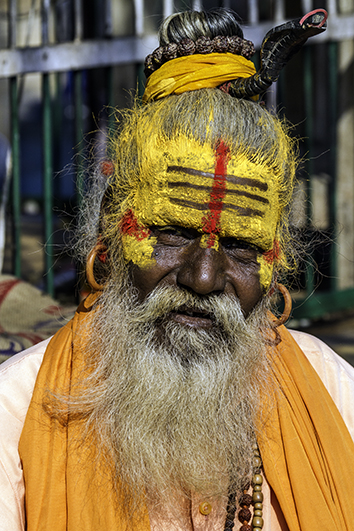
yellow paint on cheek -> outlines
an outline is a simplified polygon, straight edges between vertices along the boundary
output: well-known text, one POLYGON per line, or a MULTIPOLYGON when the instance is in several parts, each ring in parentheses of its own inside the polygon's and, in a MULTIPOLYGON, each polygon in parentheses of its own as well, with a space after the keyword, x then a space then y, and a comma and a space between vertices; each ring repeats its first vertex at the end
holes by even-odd
POLYGON ((259 268, 259 273, 260 283, 263 289, 266 291, 269 289, 272 279, 273 271, 273 264, 271 264, 264 259, 263 255, 259 255, 257 258, 257 261, 260 267, 259 268))
POLYGON ((144 268, 150 267, 156 263, 155 259, 152 256, 155 243, 156 245, 157 239, 154 237, 146 237, 142 239, 138 240, 135 236, 131 235, 122 235, 123 252, 125 260, 128 262, 131 261, 139 267, 144 268))
POLYGON ((216 251, 220 250, 219 249, 219 236, 217 235, 212 235, 213 240, 211 245, 210 243, 211 237, 211 235, 207 234, 203 234, 200 241, 200 247, 203 248, 209 248, 213 249, 216 251))

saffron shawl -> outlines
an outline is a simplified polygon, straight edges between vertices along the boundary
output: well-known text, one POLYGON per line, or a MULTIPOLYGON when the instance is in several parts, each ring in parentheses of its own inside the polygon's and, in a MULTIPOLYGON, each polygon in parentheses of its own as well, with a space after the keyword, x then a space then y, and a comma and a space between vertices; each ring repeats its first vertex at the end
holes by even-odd
POLYGON ((143 102, 145 103, 163 98, 173 94, 178 94, 203 88, 215 88, 233 79, 250 77, 256 73, 255 65, 249 60, 239 55, 235 55, 230 53, 212 53, 207 55, 198 54, 177 58, 167 62, 148 77, 143 98, 143 102))
MULTIPOLYGON (((337 408, 312 366, 285 327, 280 327, 281 342, 272 358, 274 377, 279 387, 275 405, 267 419, 258 442, 263 460, 265 475, 278 500, 290 531, 336 530, 348 531, 352 530, 354 459, 354 444, 337 408)), ((19 446, 23 467, 26 495, 27 531, 70 531, 106 529, 124 531, 132 528, 147 531, 150 527, 147 509, 143 508, 138 524, 133 526, 120 512, 107 476, 94 458, 96 448, 94 441, 89 438, 79 447, 69 443, 82 435, 82 425, 74 422, 64 426, 48 414, 43 405, 47 391, 67 390, 68 386, 82 375, 83 365, 79 353, 84 342, 78 331, 84 320, 89 319, 96 296, 92 294, 78 309, 73 319, 53 337, 46 350, 22 433, 19 446)))

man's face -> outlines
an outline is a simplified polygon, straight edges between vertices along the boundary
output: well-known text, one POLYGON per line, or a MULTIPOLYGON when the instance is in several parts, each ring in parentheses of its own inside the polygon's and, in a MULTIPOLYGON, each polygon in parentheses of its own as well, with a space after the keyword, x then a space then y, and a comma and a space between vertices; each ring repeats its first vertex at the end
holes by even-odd
MULTIPOLYGON (((173 226, 151 227, 152 238, 156 238, 153 255, 155 260, 154 264, 148 267, 141 268, 136 265, 132 266, 132 280, 139 293, 139 299, 143 300, 157 287, 166 287, 183 288, 199 296, 223 294, 236 297, 240 302, 243 311, 246 317, 262 296, 262 290, 259 280, 259 265, 257 261, 258 252, 256 248, 235 238, 229 237, 220 238, 218 250, 203 247, 201 243, 202 235, 195 229, 173 226)), ((212 328, 211 318, 198 312, 194 313, 192 308, 183 308, 179 311, 170 313, 170 318, 182 324, 195 328, 212 328)))
MULTIPOLYGON (((126 211, 121 224, 124 258, 132 264, 133 283, 138 290, 140 300, 144 300, 156 286, 182 287, 200 296, 222 294, 238 297, 246 317, 271 284, 276 245, 276 231, 279 219, 279 207, 277 189, 277 177, 265 164, 246 156, 243 152, 232 153, 229 147, 221 140, 213 147, 182 136, 173 140, 152 142, 151 148, 141 154, 141 178, 134 193, 132 208, 126 211)), ((184 313, 174 314, 170 317, 189 326, 207 328, 211 326, 210 318, 192 312, 192 308, 186 308, 184 313)))

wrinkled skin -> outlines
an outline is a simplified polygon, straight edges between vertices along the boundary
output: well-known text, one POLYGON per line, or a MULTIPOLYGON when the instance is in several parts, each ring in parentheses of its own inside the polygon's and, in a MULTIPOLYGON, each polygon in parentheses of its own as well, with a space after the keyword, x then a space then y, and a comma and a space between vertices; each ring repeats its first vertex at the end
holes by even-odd
MULTIPOLYGON (((262 290, 259 280, 259 265, 257 261, 259 250, 253 246, 234 238, 221 238, 219 250, 200 247, 201 233, 194 229, 172 226, 164 227, 151 227, 152 235, 158 239, 154 247, 154 256, 156 264, 148 268, 143 269, 133 264, 131 269, 133 284, 138 289, 139 298, 142 302, 155 287, 169 286, 186 289, 200 296, 226 294, 238 298, 245 316, 247 316, 262 297, 262 290)), ((182 324, 195 328, 210 328, 213 324, 209 317, 194 316, 182 311, 169 317, 182 324)))

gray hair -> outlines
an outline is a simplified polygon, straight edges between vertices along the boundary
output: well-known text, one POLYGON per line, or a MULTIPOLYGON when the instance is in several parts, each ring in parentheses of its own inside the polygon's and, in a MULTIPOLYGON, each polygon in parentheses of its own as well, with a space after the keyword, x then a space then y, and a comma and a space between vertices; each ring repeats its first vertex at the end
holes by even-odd
POLYGON ((165 46, 171 43, 178 43, 183 39, 188 38, 194 41, 201 37, 208 37, 212 39, 217 36, 234 36, 243 37, 243 32, 238 21, 238 15, 231 10, 223 8, 217 8, 207 11, 187 11, 180 13, 176 13, 165 19, 160 28, 159 35, 160 46, 165 46))

